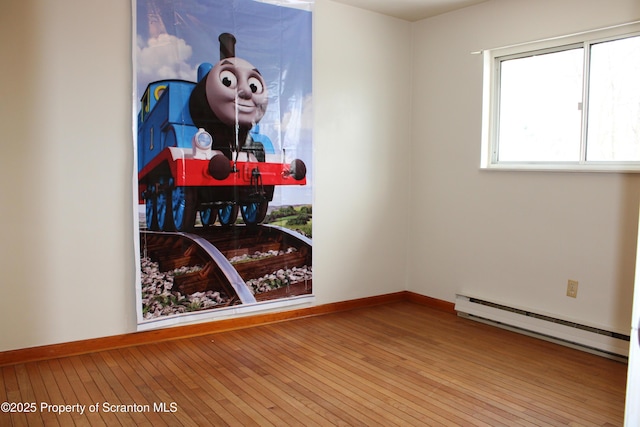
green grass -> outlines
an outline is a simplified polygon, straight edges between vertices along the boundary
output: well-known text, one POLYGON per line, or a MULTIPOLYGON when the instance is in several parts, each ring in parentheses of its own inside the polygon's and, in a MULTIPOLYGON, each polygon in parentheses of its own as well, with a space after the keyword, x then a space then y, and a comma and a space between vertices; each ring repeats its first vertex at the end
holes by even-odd
POLYGON ((274 219, 269 220, 269 216, 264 222, 274 225, 279 226, 293 230, 299 230, 309 237, 312 238, 312 215, 308 213, 309 219, 306 224, 287 224, 291 221, 295 220, 298 216, 303 208, 308 212, 312 211, 310 206, 299 206, 293 208, 293 214, 290 206, 289 206, 278 209, 271 212, 270 217, 279 217, 274 219), (288 215, 280 217, 280 215, 284 213, 288 214, 288 215))

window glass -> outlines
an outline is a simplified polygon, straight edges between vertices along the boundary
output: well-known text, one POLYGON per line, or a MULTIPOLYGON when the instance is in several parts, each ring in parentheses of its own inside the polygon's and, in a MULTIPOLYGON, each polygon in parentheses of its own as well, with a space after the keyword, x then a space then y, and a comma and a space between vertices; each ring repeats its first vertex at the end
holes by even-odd
POLYGON ((580 154, 581 112, 580 107, 582 96, 583 49, 579 48, 502 61, 500 72, 499 129, 498 139, 499 149, 498 161, 578 161, 580 154))
POLYGON ((591 46, 589 90, 589 106, 587 124, 587 161, 640 161, 640 36, 617 40, 599 43, 591 46))

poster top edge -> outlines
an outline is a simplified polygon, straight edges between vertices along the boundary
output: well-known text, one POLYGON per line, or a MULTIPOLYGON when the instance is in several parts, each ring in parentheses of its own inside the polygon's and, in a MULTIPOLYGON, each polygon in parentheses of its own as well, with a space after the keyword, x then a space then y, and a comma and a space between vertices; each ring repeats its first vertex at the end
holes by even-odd
POLYGON ((253 0, 260 3, 271 4, 276 6, 287 7, 309 11, 311 11, 315 0, 253 0))

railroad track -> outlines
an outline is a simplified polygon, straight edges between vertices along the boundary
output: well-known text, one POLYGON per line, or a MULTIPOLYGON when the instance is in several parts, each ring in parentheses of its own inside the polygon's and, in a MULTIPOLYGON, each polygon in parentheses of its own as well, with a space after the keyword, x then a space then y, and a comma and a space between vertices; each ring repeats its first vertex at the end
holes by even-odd
POLYGON ((265 225, 250 227, 239 225, 231 227, 218 226, 197 228, 191 233, 140 231, 140 247, 143 264, 142 280, 143 310, 145 318, 152 318, 163 315, 238 305, 308 294, 312 292, 312 245, 311 240, 287 229, 265 225))

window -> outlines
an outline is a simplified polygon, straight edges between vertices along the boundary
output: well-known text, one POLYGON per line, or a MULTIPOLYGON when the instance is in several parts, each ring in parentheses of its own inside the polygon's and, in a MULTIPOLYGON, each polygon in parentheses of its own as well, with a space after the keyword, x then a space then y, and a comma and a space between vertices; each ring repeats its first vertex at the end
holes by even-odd
MULTIPOLYGON (((531 169, 640 171, 640 32, 630 32, 629 26, 624 26, 624 35, 620 27, 523 45, 485 51, 485 90, 483 126, 483 168, 531 169)), ((633 30, 638 31, 637 22, 633 30)))

